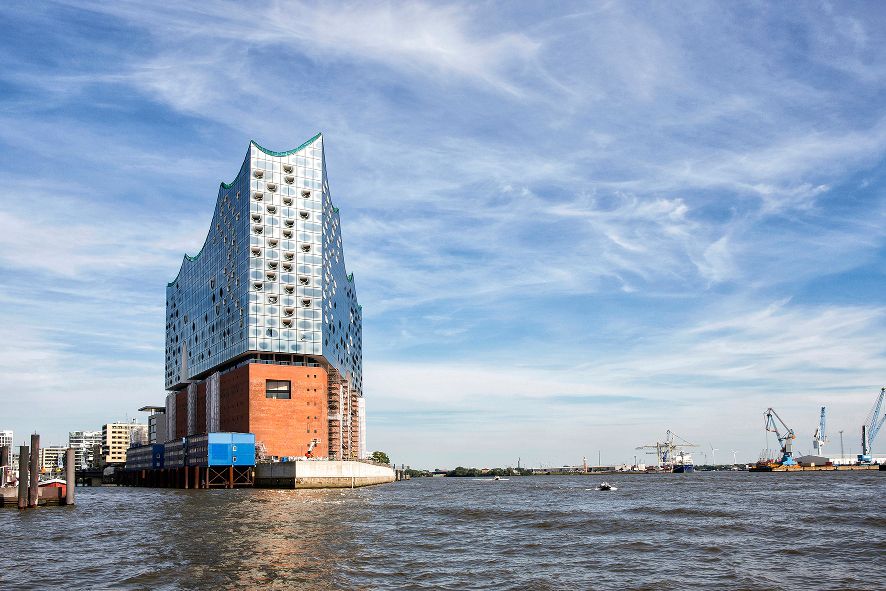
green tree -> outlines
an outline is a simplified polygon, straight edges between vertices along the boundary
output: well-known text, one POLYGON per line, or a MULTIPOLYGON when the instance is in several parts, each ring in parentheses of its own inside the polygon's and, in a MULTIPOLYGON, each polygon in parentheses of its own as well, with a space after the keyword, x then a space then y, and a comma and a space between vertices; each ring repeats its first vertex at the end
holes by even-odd
POLYGON ((390 460, 388 455, 382 451, 374 451, 370 457, 373 461, 384 464, 390 464, 390 460))

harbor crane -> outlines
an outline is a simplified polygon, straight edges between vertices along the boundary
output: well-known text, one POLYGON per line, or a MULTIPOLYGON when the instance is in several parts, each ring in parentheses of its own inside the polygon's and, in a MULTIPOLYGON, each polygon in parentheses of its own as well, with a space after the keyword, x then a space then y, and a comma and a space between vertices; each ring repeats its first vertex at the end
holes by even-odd
POLYGON ((872 461, 872 448, 876 437, 880 429, 886 421, 886 409, 884 409, 884 397, 886 397, 886 388, 882 388, 876 399, 873 407, 862 425, 862 453, 857 458, 859 463, 864 464, 870 464, 872 461))
POLYGON ((813 446, 814 454, 820 456, 824 455, 823 449, 824 445, 828 440, 826 436, 826 407, 822 406, 820 413, 820 420, 819 425, 814 435, 813 446))
POLYGON ((640 450, 653 450, 646 453, 656 455, 658 469, 673 469, 678 466, 681 471, 687 466, 689 471, 695 469, 691 465, 691 455, 685 452, 682 448, 689 447, 698 447, 698 445, 689 442, 674 433, 667 429, 665 441, 649 445, 640 446, 635 449, 640 450))
POLYGON ((765 418, 765 428, 766 432, 771 432, 775 434, 781 446, 781 453, 782 455, 780 463, 788 466, 797 464, 793 457, 793 442, 796 438, 794 430, 788 427, 774 409, 770 407, 764 414, 765 418), (780 424, 784 430, 783 435, 777 426, 780 424))

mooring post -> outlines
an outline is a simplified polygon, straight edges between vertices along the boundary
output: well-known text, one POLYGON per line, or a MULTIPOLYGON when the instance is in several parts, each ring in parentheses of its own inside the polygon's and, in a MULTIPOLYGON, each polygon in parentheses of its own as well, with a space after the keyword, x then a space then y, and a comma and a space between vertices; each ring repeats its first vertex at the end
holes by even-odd
POLYGON ((31 435, 30 462, 30 476, 29 507, 37 507, 38 503, 40 466, 39 454, 40 450, 40 435, 35 433, 31 435))
POLYGON ((19 463, 18 496, 18 507, 20 510, 28 508, 29 474, 29 446, 20 446, 19 463))
POLYGON ((0 447, 0 486, 5 486, 7 482, 7 471, 11 469, 9 467, 10 453, 9 446, 5 445, 0 447))
POLYGON ((75 449, 68 447, 65 453, 66 490, 65 505, 74 505, 75 488, 76 484, 75 475, 75 449))

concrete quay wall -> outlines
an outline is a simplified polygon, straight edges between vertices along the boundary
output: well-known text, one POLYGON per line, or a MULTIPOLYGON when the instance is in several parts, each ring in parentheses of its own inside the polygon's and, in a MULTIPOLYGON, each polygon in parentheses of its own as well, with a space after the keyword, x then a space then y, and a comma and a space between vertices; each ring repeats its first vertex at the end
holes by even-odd
POLYGON ((354 461, 316 461, 303 460, 268 464, 257 464, 255 468, 255 486, 267 488, 352 488, 393 482, 397 479, 394 469, 388 466, 383 466, 354 461))

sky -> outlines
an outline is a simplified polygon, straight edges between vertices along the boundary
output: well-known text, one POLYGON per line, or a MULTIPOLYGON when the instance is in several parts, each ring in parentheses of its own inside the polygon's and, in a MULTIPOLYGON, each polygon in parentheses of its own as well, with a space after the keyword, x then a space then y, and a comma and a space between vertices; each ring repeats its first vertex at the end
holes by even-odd
POLYGON ((272 150, 288 150, 323 131, 331 192, 341 214, 345 257, 363 307, 364 377, 369 447, 413 467, 530 466, 643 461, 635 447, 662 439, 667 429, 696 444, 695 461, 755 461, 767 444, 762 414, 771 405, 797 434, 796 448, 810 453, 821 405, 828 408, 829 451, 859 452, 861 424, 886 380, 886 191, 886 7, 879 3, 532 2, 422 3, 177 2, 151 8, 142 2, 2 3, 0 47, 0 429, 15 429, 17 442, 36 429, 46 444, 65 444, 68 432, 139 417, 139 406, 163 403, 165 284, 177 274, 183 253, 197 253, 208 230, 219 183, 235 177, 251 139, 272 150))

